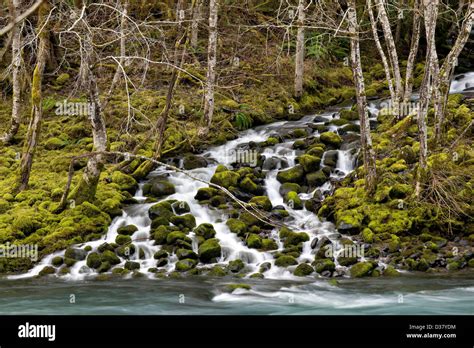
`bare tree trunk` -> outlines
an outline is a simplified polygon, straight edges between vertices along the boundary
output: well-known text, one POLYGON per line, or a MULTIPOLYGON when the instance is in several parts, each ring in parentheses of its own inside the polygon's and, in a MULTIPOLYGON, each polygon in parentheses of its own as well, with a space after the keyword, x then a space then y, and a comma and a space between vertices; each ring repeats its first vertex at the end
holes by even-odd
POLYGON ((297 22, 298 26, 297 33, 296 49, 295 62, 295 89, 294 93, 296 98, 301 98, 303 91, 304 62, 305 50, 305 35, 304 31, 305 13, 305 0, 299 0, 298 7, 298 18, 297 22))
POLYGON ((421 7, 420 0, 415 0, 414 4, 414 8, 412 33, 410 50, 406 68, 404 97, 403 99, 404 103, 408 103, 411 97, 413 88, 413 74, 415 62, 418 50, 420 37, 421 27, 421 7))
POLYGON ((43 75, 49 49, 49 33, 48 16, 50 9, 49 1, 44 1, 41 5, 38 12, 38 29, 42 31, 39 34, 39 41, 37 55, 37 60, 33 75, 31 90, 31 105, 32 103, 31 118, 21 160, 19 181, 17 190, 21 191, 27 188, 29 181, 33 159, 36 148, 40 135, 42 119, 42 83, 43 75))
POLYGON ((448 97, 450 84, 455 68, 457 64, 457 60, 466 43, 469 38, 473 26, 474 18, 474 2, 471 2, 457 38, 452 48, 439 71, 438 85, 436 89, 438 90, 440 95, 436 102, 437 106, 435 110, 435 141, 438 143, 441 137, 441 131, 445 117, 445 110, 448 97))
POLYGON ((390 67, 387 58, 380 42, 377 30, 377 23, 374 17, 372 6, 372 0, 367 0, 368 11, 371 23, 372 30, 377 49, 381 58, 387 81, 392 102, 392 103, 396 103, 396 98, 393 85, 393 81, 391 75, 390 67))
POLYGON ((419 163, 417 175, 417 179, 415 192, 417 197, 421 194, 421 185, 425 175, 427 167, 428 146, 427 143, 427 113, 431 97, 431 91, 433 83, 433 73, 437 68, 434 66, 436 62, 433 56, 435 41, 435 32, 438 13, 438 6, 439 0, 423 0, 423 6, 427 45, 426 67, 420 91, 420 99, 418 113, 418 122, 420 149, 419 158, 419 163))
POLYGON ((192 49, 196 49, 198 44, 199 28, 199 23, 201 19, 202 1, 203 0, 194 0, 193 9, 193 14, 191 32, 191 36, 190 45, 192 49))
POLYGON ((402 83, 397 52, 394 39, 392 33, 389 20, 385 8, 385 0, 375 0, 377 3, 378 12, 384 34, 385 40, 387 47, 388 51, 388 55, 391 63, 395 85, 395 94, 396 100, 394 104, 395 110, 400 110, 399 105, 400 99, 402 95, 402 83))
POLYGON ((351 38, 351 60, 357 100, 357 105, 359 116, 361 132, 361 141, 366 179, 366 190, 369 192, 374 192, 376 185, 376 174, 375 155, 372 147, 372 143, 370 131, 370 127, 367 110, 367 103, 365 91, 365 85, 362 70, 359 42, 359 29, 357 19, 356 4, 356 0, 349 0, 348 3, 349 8, 348 11, 349 31, 351 38))
MULTIPOLYGON (((7 144, 11 142, 18 131, 21 122, 20 107, 20 101, 21 89, 20 76, 21 54, 21 25, 15 25, 11 31, 12 39, 12 105, 11 126, 2 139, 5 144, 7 144)), ((20 5, 20 0, 10 0, 10 10, 12 22, 15 20, 17 11, 20 5)))
POLYGON ((127 26, 128 4, 128 0, 125 0, 123 4, 121 21, 120 28, 120 54, 121 58, 119 60, 119 64, 114 75, 106 100, 107 102, 119 81, 120 77, 123 73, 124 58, 123 58, 126 54, 126 33, 125 33, 127 26))
POLYGON ((398 44, 400 40, 401 34, 402 23, 403 13, 403 8, 405 5, 405 0, 401 0, 398 2, 400 2, 399 6, 397 8, 397 20, 395 32, 395 43, 398 44))
POLYGON ((216 77, 216 72, 215 72, 217 60, 217 31, 218 9, 218 0, 210 0, 209 11, 209 32, 208 55, 207 82, 204 109, 205 130, 208 131, 212 121, 215 103, 214 96, 214 89, 216 77))

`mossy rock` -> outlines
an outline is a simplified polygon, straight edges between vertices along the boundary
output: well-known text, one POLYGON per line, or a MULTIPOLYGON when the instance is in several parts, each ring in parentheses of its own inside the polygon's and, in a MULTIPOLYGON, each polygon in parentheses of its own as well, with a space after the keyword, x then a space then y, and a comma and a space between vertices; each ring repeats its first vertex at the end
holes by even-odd
POLYGON ((134 234, 139 229, 134 225, 126 225, 128 226, 123 226, 117 229, 117 233, 122 235, 126 235, 130 236, 134 234))
POLYGON ((319 158, 323 158, 322 157, 325 151, 323 147, 319 145, 322 145, 323 144, 318 144, 315 146, 313 146, 306 151, 306 154, 309 155, 319 158))
POLYGON ((233 218, 229 218, 226 222, 226 224, 231 232, 234 233, 236 233, 238 235, 243 235, 247 230, 247 224, 238 219, 233 218))
POLYGON ((247 284, 228 284, 224 289, 225 292, 227 292, 231 293, 236 290, 239 289, 247 290, 251 290, 251 286, 247 284))
POLYGON ((58 267, 62 265, 63 265, 64 261, 64 259, 60 256, 56 256, 55 258, 54 256, 51 262, 52 265, 56 267, 58 267))
POLYGON ((249 203, 255 205, 256 208, 265 210, 266 211, 271 211, 273 207, 272 208, 272 204, 270 200, 267 196, 254 196, 249 202, 249 203))
MULTIPOLYGON (((284 241, 284 246, 287 247, 291 246, 295 246, 301 243, 309 241, 309 237, 307 233, 303 232, 294 232, 290 231, 289 233, 285 234, 284 241)), ((280 230, 280 232, 280 238, 282 235, 280 230)))
POLYGON ((185 233, 178 231, 172 231, 174 232, 170 232, 167 236, 166 241, 167 244, 171 245, 175 244, 178 240, 188 241, 189 239, 186 235, 185 233))
POLYGON ((262 244, 261 249, 267 251, 274 250, 278 249, 278 245, 276 241, 272 239, 266 238, 261 240, 262 244))
POLYGON ((281 255, 283 256, 279 256, 275 261, 275 265, 279 267, 286 267, 291 266, 299 264, 298 263, 294 257, 287 255, 281 255))
POLYGON ((192 259, 196 260, 198 259, 198 255, 191 250, 179 248, 176 252, 176 256, 177 256, 179 260, 186 259, 192 259))
POLYGON ((151 227, 152 230, 156 229, 160 226, 169 226, 170 223, 168 219, 162 216, 160 216, 152 220, 151 227))
POLYGON ((255 234, 249 234, 246 241, 249 248, 258 249, 262 248, 262 238, 259 236, 255 234))
POLYGON ((175 266, 176 271, 181 272, 186 272, 196 267, 197 263, 197 261, 193 259, 185 259, 178 261, 175 266))
POLYGON ((118 185, 121 191, 125 191, 130 193, 133 194, 138 188, 138 184, 136 180, 131 176, 123 173, 119 171, 115 171, 112 175, 112 182, 118 185))
POLYGON ((216 233, 216 232, 212 224, 208 223, 202 223, 194 229, 194 233, 198 236, 202 236, 205 239, 210 239, 215 237, 216 233))
POLYGON ((42 277, 43 276, 51 275, 56 273, 56 269, 53 267, 49 266, 45 266, 39 273, 38 276, 42 277))
POLYGON ((220 192, 216 189, 211 187, 208 187, 204 188, 199 188, 194 198, 199 201, 209 200, 211 198, 219 193, 220 192))
POLYGON ((214 239, 209 239, 202 243, 199 248, 198 252, 200 261, 204 263, 208 263, 213 261, 221 256, 221 247, 217 239, 213 238, 214 239))
POLYGON ((123 245, 131 243, 131 237, 128 235, 124 235, 120 234, 116 236, 115 243, 119 245, 123 245))
POLYGON ((138 262, 130 261, 126 261, 124 267, 127 270, 132 271, 140 269, 140 264, 138 262))
POLYGON ((340 146, 343 142, 342 138, 337 134, 333 132, 325 132, 320 135, 320 140, 323 144, 334 147, 335 148, 339 148, 340 146))
POLYGON ((161 178, 156 178, 147 183, 143 187, 143 194, 146 196, 151 196, 156 198, 160 198, 166 196, 174 194, 176 192, 173 184, 161 178))
POLYGON ((280 187, 279 191, 280 195, 284 197, 288 192, 293 191, 297 193, 301 193, 302 192, 301 187, 299 184, 293 183, 283 183, 280 187))
POLYGON ((215 265, 209 272, 208 275, 214 277, 223 277, 227 275, 227 273, 224 269, 223 267, 215 265))
POLYGON ((297 158, 298 163, 302 165, 305 173, 310 173, 318 170, 321 162, 321 158, 309 154, 305 154, 298 157, 297 158))
POLYGON ((370 244, 374 242, 374 239, 375 235, 369 228, 365 228, 361 233, 362 238, 365 243, 369 243, 370 244))
POLYGON ((176 226, 180 228, 185 228, 192 229, 197 226, 196 225, 196 221, 195 217, 191 214, 185 214, 187 215, 173 216, 170 218, 170 222, 172 223, 176 226))
POLYGON ((239 184, 238 183, 240 177, 238 173, 228 170, 223 171, 219 171, 219 173, 216 169, 216 172, 211 179, 211 183, 227 188, 231 187, 231 186, 235 187, 239 184))
POLYGON ((307 174, 306 176, 306 180, 309 186, 312 188, 318 187, 324 184, 328 179, 327 175, 321 170, 316 172, 307 174))
POLYGON ((184 201, 178 201, 173 203, 172 202, 171 206, 174 212, 179 215, 183 214, 188 213, 190 212, 190 208, 188 203, 184 201))
POLYGON ((392 199, 401 199, 406 197, 410 195, 413 191, 413 190, 412 186, 405 184, 397 184, 390 188, 389 195, 392 199))
POLYGON ((359 119, 359 115, 358 115, 357 111, 356 111, 349 109, 344 109, 340 111, 340 118, 343 119, 350 121, 355 121, 359 119))
POLYGON ((87 260, 86 263, 89 268, 97 269, 101 264, 102 263, 101 258, 99 254, 95 252, 92 253, 91 253, 87 256, 87 260))
POLYGON ((173 216, 174 216, 171 205, 169 202, 165 201, 156 204, 149 208, 148 213, 149 216, 151 220, 153 220, 159 217, 162 217, 168 220, 173 216))
POLYGON ((190 155, 186 155, 183 159, 183 168, 186 170, 190 170, 198 168, 207 167, 208 164, 206 159, 204 157, 193 155, 195 154, 188 154, 190 155))
POLYGON ((57 138, 53 137, 53 138, 48 139, 45 144, 45 149, 50 150, 57 150, 61 149, 66 146, 66 142, 64 140, 57 138))
POLYGON ((290 191, 284 196, 284 200, 287 205, 294 209, 298 210, 303 209, 303 205, 302 201, 296 192, 290 191))
POLYGON ((313 262, 313 266, 314 266, 316 272, 320 274, 324 272, 329 272, 331 273, 335 271, 335 263, 330 259, 318 259, 313 262))
POLYGON ((383 272, 383 276, 391 277, 395 277, 400 276, 400 272, 399 272, 392 266, 387 266, 387 267, 383 272))
POLYGON ((249 276, 250 279, 263 279, 265 278, 263 274, 258 272, 256 273, 254 273, 249 276))
POLYGON ((230 261, 227 267, 228 270, 233 273, 237 273, 244 269, 245 265, 242 260, 238 259, 236 260, 230 261))
POLYGON ((374 268, 375 268, 373 263, 369 262, 359 262, 351 267, 350 272, 351 277, 356 278, 362 277, 369 276, 374 268))
POLYGON ((310 265, 306 263, 301 263, 303 264, 298 265, 295 270, 294 273, 295 276, 303 277, 311 274, 314 272, 314 268, 310 265))
POLYGON ((286 170, 280 171, 278 172, 277 176, 277 180, 282 183, 302 183, 304 178, 304 170, 302 166, 301 165, 297 165, 294 167, 286 170))
POLYGON ((239 187, 246 192, 254 194, 257 194, 261 192, 262 190, 261 186, 258 185, 247 176, 239 183, 239 187))
POLYGON ((73 247, 66 249, 65 254, 65 258, 73 259, 74 260, 78 261, 86 259, 87 253, 85 250, 77 248, 71 248, 73 247))

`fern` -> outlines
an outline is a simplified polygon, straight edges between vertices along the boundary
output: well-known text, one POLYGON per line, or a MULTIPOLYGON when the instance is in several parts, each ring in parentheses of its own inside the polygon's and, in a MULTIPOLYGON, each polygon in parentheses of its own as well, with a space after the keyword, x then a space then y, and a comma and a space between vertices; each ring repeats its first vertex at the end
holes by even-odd
POLYGON ((235 119, 235 123, 238 129, 241 130, 249 129, 252 126, 253 122, 252 118, 245 114, 241 112, 238 112, 236 115, 235 119))

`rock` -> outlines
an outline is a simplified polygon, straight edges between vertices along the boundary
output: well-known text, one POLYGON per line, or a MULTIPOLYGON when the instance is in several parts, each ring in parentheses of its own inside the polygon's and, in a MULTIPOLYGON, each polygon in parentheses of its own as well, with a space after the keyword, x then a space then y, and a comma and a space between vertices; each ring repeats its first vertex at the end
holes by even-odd
POLYGON ((311 242, 311 249, 315 249, 317 245, 318 241, 318 239, 316 236, 311 242))
POLYGON ((148 210, 149 219, 154 220, 159 217, 162 217, 168 220, 174 215, 172 209, 171 204, 166 201, 155 204, 148 210))
POLYGON ((117 255, 124 258, 128 258, 133 255, 134 255, 136 251, 136 247, 132 244, 128 244, 130 245, 124 245, 117 248, 116 251, 117 255))
POLYGON ((190 170, 198 168, 207 167, 208 163, 206 159, 203 157, 190 154, 191 155, 186 155, 183 159, 183 168, 186 170, 190 170))
POLYGON ((279 267, 286 267, 294 265, 297 265, 298 263, 294 257, 286 255, 282 255, 275 260, 275 265, 279 267))
POLYGON ((219 258, 221 255, 221 247, 217 239, 213 238, 214 239, 209 239, 202 243, 199 248, 198 255, 199 253, 199 258, 203 263, 207 263, 212 262, 212 260, 219 258))
POLYGON ((229 262, 228 267, 227 267, 229 271, 233 273, 237 273, 244 269, 245 265, 242 260, 238 259, 237 260, 231 261, 229 262))
POLYGON ((304 174, 304 170, 302 166, 301 165, 297 165, 294 167, 286 170, 280 171, 278 172, 277 176, 277 180, 282 183, 288 183, 286 182, 297 183, 301 183, 303 180, 304 174))
POLYGON ((326 117, 320 116, 319 115, 317 116, 313 119, 313 122, 318 123, 324 122, 322 123, 324 123, 328 121, 328 119, 326 117))
POLYGON ((344 109, 340 111, 340 118, 343 119, 351 121, 355 121, 359 119, 359 117, 357 111, 349 109, 344 109))
POLYGON ((274 250, 278 249, 278 244, 272 239, 262 239, 262 245, 261 249, 267 251, 274 250))
POLYGON ((126 269, 131 271, 140 269, 140 264, 138 262, 130 261, 126 261, 124 267, 126 269))
POLYGON ((299 210, 303 208, 303 204, 300 198, 296 192, 290 191, 284 196, 284 200, 286 204, 292 208, 292 209, 299 210))
POLYGON ((185 228, 192 229, 196 226, 196 222, 195 217, 191 214, 185 214, 187 215, 173 216, 170 218, 170 222, 174 224, 176 226, 180 228, 185 228))
POLYGON ((340 146, 343 142, 342 138, 337 134, 333 132, 325 132, 320 135, 320 140, 323 144, 334 147, 335 148, 339 148, 340 146))
POLYGON ((400 276, 400 272, 399 272, 392 266, 387 266, 387 267, 383 272, 383 276, 394 277, 400 276))
POLYGON ((56 273, 56 269, 53 267, 49 266, 45 266, 39 273, 38 275, 40 276, 44 276, 54 274, 56 273))
POLYGON ((234 291, 238 289, 250 290, 251 288, 251 286, 247 284, 229 284, 224 288, 224 292, 232 293, 234 291))
POLYGON ((232 233, 235 233, 240 236, 241 235, 243 235, 247 230, 247 225, 243 222, 240 220, 232 218, 231 218, 226 221, 226 224, 232 233))
POLYGON ((369 262, 359 262, 351 267, 350 272, 351 277, 356 278, 360 277, 369 276, 373 269, 375 268, 373 263, 369 262))
POLYGON ((250 204, 254 204, 258 209, 262 209, 266 211, 271 211, 272 209, 272 204, 270 200, 267 196, 254 196, 249 202, 250 204))
POLYGON ((168 259, 164 258, 160 258, 157 260, 156 267, 163 267, 167 265, 168 263, 168 259))
POLYGON ((324 159, 324 165, 330 167, 335 168, 337 164, 338 156, 338 151, 334 150, 329 150, 325 152, 324 159))
POLYGON ((238 183, 238 181, 240 177, 238 173, 228 170, 223 171, 219 172, 218 173, 216 169, 216 172, 211 179, 211 183, 227 188, 232 187, 230 186, 236 187, 238 183))
POLYGON ((210 276, 217 277, 221 277, 226 276, 227 272, 220 266, 217 266, 217 265, 213 267, 208 274, 210 276))
POLYGON ((265 262, 261 264, 259 270, 260 273, 264 273, 270 269, 271 269, 271 265, 272 266, 270 262, 265 262))
POLYGON ((298 163, 302 165, 305 173, 310 173, 318 170, 320 165, 321 159, 318 157, 309 154, 305 154, 298 157, 297 158, 298 163))
POLYGON ((50 150, 58 150, 66 146, 66 142, 58 138, 54 137, 49 139, 48 139, 45 144, 45 149, 50 150))
POLYGON ((178 240, 188 241, 189 239, 186 235, 185 233, 178 231, 172 231, 174 232, 170 232, 167 236, 166 241, 167 244, 171 245, 175 244, 178 240))
POLYGON ((190 212, 190 208, 188 203, 184 201, 178 201, 173 203, 172 202, 171 206, 174 212, 179 215, 183 214, 188 213, 190 212))
POLYGON ((205 239, 210 239, 215 237, 216 232, 212 224, 208 223, 203 223, 194 229, 194 233, 198 236, 200 236, 204 238, 205 239))
POLYGON ((307 276, 313 273, 314 271, 313 267, 306 263, 301 263, 303 264, 298 265, 295 270, 294 273, 295 276, 301 276, 299 277, 307 276))
POLYGON ((155 178, 150 181, 143 186, 143 194, 146 196, 152 196, 158 198, 174 194, 176 192, 173 184, 167 181, 162 178, 155 178))
POLYGON ((155 259, 159 260, 157 259, 167 258, 169 255, 167 251, 165 250, 158 250, 154 255, 154 259, 155 259))
POLYGON ((250 275, 249 278, 252 279, 264 279, 264 275, 261 273, 254 273, 250 275))
POLYGON ((123 245, 131 243, 131 237, 127 235, 122 235, 120 234, 116 236, 115 243, 119 245, 123 245))
POLYGON ((184 272, 188 271, 192 269, 197 266, 197 261, 192 259, 185 259, 177 262, 175 266, 176 271, 180 272, 184 272))
POLYGON ((406 184, 397 184, 390 188, 389 195, 392 199, 399 199, 407 197, 413 190, 411 186, 406 184))
POLYGON ((102 262, 100 266, 97 268, 97 272, 100 273, 104 273, 109 271, 111 267, 111 264, 109 262, 105 261, 106 262, 102 262))
POLYGON ((328 178, 325 173, 321 170, 316 172, 307 174, 306 176, 306 180, 308 184, 311 188, 315 188, 320 186, 324 184, 328 179, 328 178))
POLYGON ((138 184, 136 180, 131 176, 123 173, 119 171, 115 171, 112 175, 112 182, 118 185, 121 191, 125 191, 134 194, 135 192, 138 188, 138 184))
POLYGON ((313 262, 313 266, 314 266, 317 273, 322 274, 325 272, 329 272, 330 277, 335 270, 335 265, 333 261, 329 259, 318 259, 313 262))
POLYGON ((362 232, 361 234, 362 238, 365 243, 373 243, 375 235, 369 228, 365 228, 362 232))
POLYGON ((117 233, 122 235, 126 235, 130 236, 134 234, 139 229, 134 225, 126 225, 128 226, 123 226, 117 229, 117 233))
POLYGON ((102 262, 107 262, 111 265, 116 265, 120 263, 120 259, 114 252, 109 250, 105 250, 100 256, 102 262))
POLYGON ((77 248, 67 248, 65 252, 65 258, 73 259, 74 260, 78 261, 86 259, 87 253, 85 250, 77 248))
POLYGON ((337 259, 338 263, 342 266, 350 266, 356 264, 358 261, 357 257, 351 257, 339 256, 337 259))
POLYGON ((276 157, 269 157, 264 160, 262 167, 263 170, 273 170, 277 169, 282 162, 282 160, 276 157))
POLYGON ((288 192, 293 191, 299 193, 301 193, 301 186, 295 183, 291 183, 287 182, 289 183, 283 183, 280 187, 279 191, 280 195, 284 197, 288 192))
POLYGON ((169 226, 170 223, 168 219, 162 216, 161 216, 152 220, 151 227, 152 230, 154 230, 158 228, 160 226, 169 226))
POLYGON ((258 249, 260 249, 262 246, 262 241, 261 237, 255 234, 249 234, 249 235, 246 241, 249 248, 258 249))
POLYGON ((198 260, 198 255, 191 250, 185 249, 178 249, 176 252, 176 256, 177 256, 179 260, 188 259, 198 260))
POLYGON ((57 267, 61 266, 64 262, 64 259, 60 256, 55 256, 57 257, 53 257, 52 261, 51 259, 51 264, 56 267, 57 267))
POLYGON ((211 187, 207 187, 207 188, 199 188, 194 198, 199 201, 208 200, 219 193, 217 189, 211 187))
POLYGON ((101 264, 102 263, 101 258, 99 254, 95 252, 92 253, 91 253, 87 256, 87 260, 86 263, 89 268, 97 269, 101 264))

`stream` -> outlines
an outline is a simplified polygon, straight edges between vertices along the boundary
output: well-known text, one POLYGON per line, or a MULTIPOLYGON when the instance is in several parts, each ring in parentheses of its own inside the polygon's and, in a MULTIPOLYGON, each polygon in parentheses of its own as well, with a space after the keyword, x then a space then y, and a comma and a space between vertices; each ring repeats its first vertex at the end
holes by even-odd
MULTIPOLYGON (((140 258, 137 252, 130 259, 140 264, 141 278, 129 276, 99 281, 93 279, 98 273, 86 265, 86 260, 76 262, 65 275, 39 278, 34 277, 56 256, 64 256, 64 249, 45 257, 28 273, 0 279, 0 314, 474 314, 474 274, 465 272, 455 275, 434 275, 403 272, 402 278, 352 279, 346 277, 347 268, 336 263, 335 282, 321 276, 296 277, 291 271, 295 268, 276 267, 272 253, 249 248, 226 225, 227 216, 223 211, 201 204, 194 198, 199 188, 208 187, 204 183, 194 180, 186 175, 159 167, 147 178, 166 175, 177 191, 161 200, 173 199, 187 202, 197 224, 212 223, 223 252, 216 263, 225 267, 230 261, 241 259, 248 270, 243 280, 230 277, 214 278, 203 275, 184 277, 180 279, 166 278, 157 279, 151 269, 157 266, 154 254, 162 248, 150 238, 151 221, 148 215, 148 209, 156 203, 147 203, 143 193, 143 181, 134 197, 138 203, 125 208, 122 215, 114 219, 107 232, 101 239, 81 244, 76 247, 90 246, 93 252, 104 242, 113 243, 121 226, 134 225, 139 228, 132 236, 133 244, 143 252, 140 258), (271 263, 271 268, 265 272, 265 279, 250 279, 250 275, 258 271, 262 263, 271 263), (238 289, 228 293, 224 288, 231 283, 243 283, 251 285, 251 289, 238 289), (71 303, 70 297, 73 293, 76 302, 71 303)), ((331 194, 335 183, 350 173, 357 166, 358 144, 356 133, 341 131, 341 127, 330 123, 339 118, 340 109, 332 108, 318 115, 308 115, 297 121, 282 121, 241 132, 238 138, 199 154, 208 160, 208 166, 191 170, 189 174, 209 182, 219 163, 230 167, 240 149, 248 150, 250 144, 262 142, 271 136, 285 134, 295 129, 308 129, 310 136, 319 136, 316 126, 327 124, 330 130, 343 135, 344 143, 337 152, 337 160, 328 181, 313 191, 299 194, 301 199, 310 199, 316 194, 320 197, 331 194)), ((303 245, 303 251, 297 259, 298 263, 314 260, 314 249, 311 245, 315 238, 328 237, 337 251, 342 248, 339 242, 341 235, 331 222, 320 221, 316 215, 305 208, 295 209, 283 200, 277 175, 280 169, 293 167, 299 152, 292 147, 297 138, 284 138, 282 143, 265 147, 261 153, 266 158, 263 165, 265 193, 274 207, 281 206, 291 215, 284 223, 296 232, 303 231, 311 237, 303 245)), ((451 92, 461 92, 474 86, 474 73, 469 73, 452 81, 451 92)), ((167 274, 173 271, 178 258, 173 254, 163 269, 167 274)), ((375 123, 380 101, 370 104, 370 122, 375 123)), ((275 228, 270 235, 278 243, 278 251, 284 247, 275 228)), ((198 244, 193 232, 188 235, 193 241, 193 251, 198 253, 198 244)), ((122 257, 117 267, 124 267, 126 260, 122 257)), ((386 266, 379 260, 379 266, 382 270, 386 266)), ((324 166, 326 151, 320 165, 324 166)), ((350 121, 356 126, 359 121, 350 121)))

